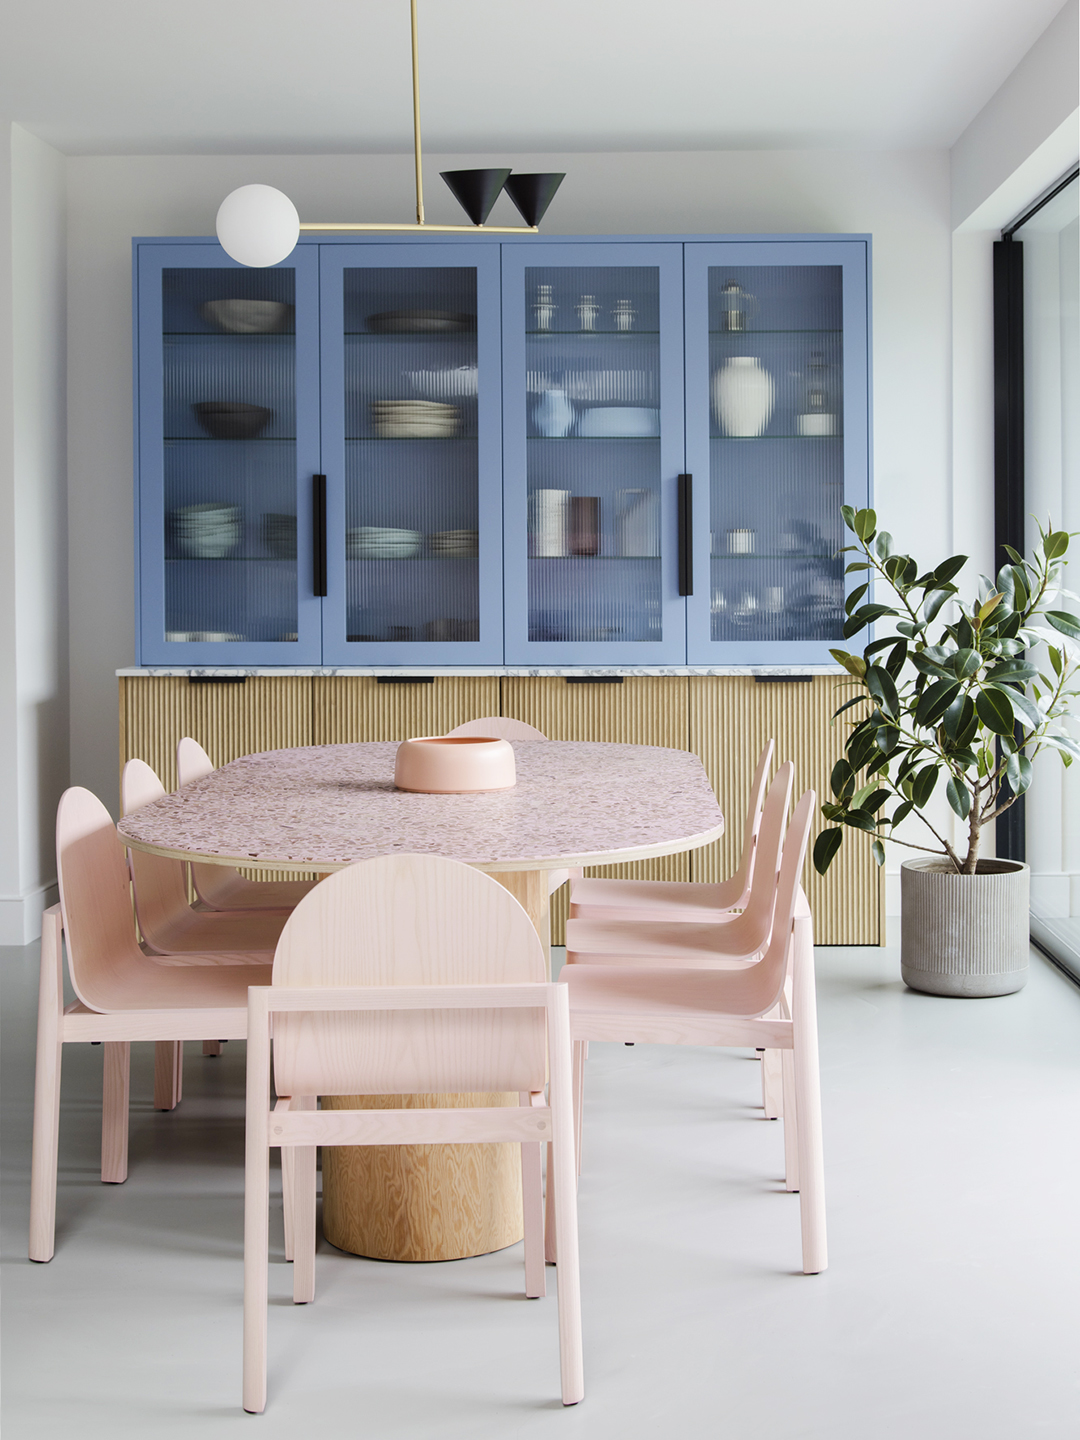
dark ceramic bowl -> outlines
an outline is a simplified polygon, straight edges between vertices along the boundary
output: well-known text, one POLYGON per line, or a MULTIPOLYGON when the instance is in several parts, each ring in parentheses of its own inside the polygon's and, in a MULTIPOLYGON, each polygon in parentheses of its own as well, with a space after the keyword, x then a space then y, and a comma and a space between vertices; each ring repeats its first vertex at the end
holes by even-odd
POLYGON ((273 410, 264 407, 234 402, 202 402, 193 406, 198 423, 213 439, 250 439, 259 436, 273 418, 273 410))

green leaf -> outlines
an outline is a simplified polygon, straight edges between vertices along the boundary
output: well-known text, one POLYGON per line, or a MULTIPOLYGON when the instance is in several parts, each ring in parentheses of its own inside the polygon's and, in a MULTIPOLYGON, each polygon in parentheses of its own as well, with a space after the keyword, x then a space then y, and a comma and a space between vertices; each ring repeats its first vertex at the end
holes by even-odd
POLYGON ((1048 653, 1055 673, 1060 679, 1063 669, 1063 663, 1061 650, 1056 647, 1047 645, 1048 653))
POLYGON ((1065 735, 1045 735, 1042 742, 1057 749, 1067 756, 1080 759, 1080 745, 1070 737, 1065 735))
POLYGON ((947 736, 954 744, 959 743, 958 737, 964 734, 975 719, 974 703, 969 695, 960 694, 950 705, 942 717, 941 723, 947 736))
POLYGON ((830 653, 836 662, 856 678, 860 680, 864 678, 867 668, 865 660, 848 652, 836 649, 830 649, 830 653))
POLYGON ((1010 559, 1019 566, 1023 567, 1025 563, 1023 556, 1010 546, 1004 545, 1003 547, 1010 559))
POLYGON ((849 797, 854 791, 855 774, 850 763, 842 758, 837 761, 832 770, 830 780, 830 787, 834 795, 840 800, 849 797))
POLYGON ((826 873, 843 840, 843 831, 839 828, 824 829, 818 836, 813 849, 813 863, 816 871, 822 875, 826 873))
POLYGON ((854 507, 847 505, 841 506, 841 513, 846 527, 855 533, 855 517, 856 513, 854 507))
POLYGON ((867 670, 865 682, 870 693, 878 703, 885 714, 892 718, 896 717, 899 707, 899 698, 895 682, 887 670, 877 665, 873 665, 867 670))
POLYGON ((1017 795, 1023 794, 1030 787, 1032 776, 1032 768, 1031 761, 1025 756, 1014 754, 1009 757, 1006 768, 1006 774, 1013 793, 1017 795))
POLYGON ((884 788, 879 788, 861 802, 859 808, 869 812, 875 814, 891 796, 891 792, 884 788))
POLYGON ((1027 662, 1009 658, 1003 661, 987 673, 986 682, 998 684, 1006 681, 1023 683, 1038 677, 1038 672, 1036 667, 1027 662))
POLYGON ((877 729, 875 736, 875 742, 883 757, 887 757, 893 754, 899 745, 901 738, 901 733, 899 729, 893 726, 882 726, 877 729))
POLYGON ((941 680, 930 686, 925 690, 918 703, 915 716, 916 724, 920 726, 929 726, 935 724, 960 692, 960 682, 953 680, 941 680))
POLYGON ((869 582, 864 582, 851 592, 845 601, 844 610, 849 616, 869 590, 869 582))
POLYGON ((846 711, 860 704, 868 703, 868 696, 861 694, 848 701, 834 712, 832 718, 834 720, 846 711))
POLYGON ((908 655, 908 643, 902 639, 894 645, 885 662, 885 669, 895 681, 902 671, 908 655))
POLYGON ((852 527, 859 539, 866 543, 872 541, 876 531, 877 520, 876 513, 871 509, 867 508, 858 510, 854 516, 854 523, 852 527))
MULTIPOLYGON (((852 562, 846 566, 844 574, 849 574, 862 571, 867 571, 873 568, 869 562, 852 562)), ((844 547, 847 548, 855 548, 853 547, 844 547)))
POLYGON ((1014 723, 1013 706, 1005 691, 996 687, 979 690, 975 700, 976 710, 983 725, 997 735, 1012 736, 1014 723))
POLYGON ((950 586, 933 589, 929 591, 924 598, 922 605, 922 609, 925 621, 929 624, 934 621, 942 608, 956 591, 955 587, 950 586))
POLYGON ((980 624, 985 623, 988 618, 992 613, 1001 603, 1004 597, 1000 592, 989 596, 979 607, 978 616, 980 624))
POLYGON ((884 560, 888 559, 892 552, 892 536, 887 531, 881 531, 877 536, 875 544, 875 549, 879 559, 884 560))
POLYGON ((934 580, 939 586, 948 583, 963 567, 967 562, 968 557, 956 555, 938 565, 933 573, 934 580))
POLYGON ((1046 619, 1052 627, 1073 640, 1080 640, 1080 621, 1074 616, 1067 612, 1054 610, 1044 612, 1046 619))
POLYGON ((1043 541, 1043 549, 1045 557, 1049 561, 1057 560, 1065 554, 1069 545, 1069 532, 1059 531, 1055 532, 1051 531, 1045 537, 1043 541))
POLYGON ((846 746, 848 759, 854 771, 858 772, 872 759, 878 755, 875 734, 876 727, 871 726, 868 722, 864 722, 861 726, 857 727, 849 738, 846 746))
POLYGON ((957 651, 953 656, 951 662, 951 667, 959 679, 965 679, 977 673, 982 664, 982 658, 976 649, 965 648, 957 651))
POLYGON ((856 828, 869 833, 875 833, 877 826, 874 816, 865 810, 854 809, 847 811, 843 822, 852 828, 856 828))
POLYGON ((946 789, 947 799, 954 812, 962 819, 966 819, 969 813, 971 805, 971 796, 966 786, 954 777, 950 777, 946 789))
POLYGON ((1030 729, 1038 729, 1045 721, 1045 717, 1039 707, 1022 692, 1014 689, 994 686, 995 689, 1000 688, 1007 697, 1014 711, 1018 712, 1022 719, 1022 723, 1026 724, 1030 729))
POLYGON ((875 838, 871 846, 872 855, 879 867, 884 865, 885 861, 885 853, 884 848, 880 840, 875 838))
POLYGON ((912 798, 916 806, 923 808, 928 802, 933 792, 940 769, 939 764, 930 764, 921 769, 915 777, 912 783, 912 798))
POLYGON ((901 803, 893 814, 889 823, 893 827, 902 822, 915 808, 915 802, 910 799, 901 803))

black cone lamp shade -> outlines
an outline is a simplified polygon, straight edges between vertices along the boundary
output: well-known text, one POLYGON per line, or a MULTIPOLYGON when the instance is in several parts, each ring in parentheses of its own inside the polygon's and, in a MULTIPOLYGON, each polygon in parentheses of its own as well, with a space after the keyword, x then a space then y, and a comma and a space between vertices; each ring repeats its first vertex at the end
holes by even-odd
POLYGON ((511 173, 509 169, 493 169, 495 168, 441 172, 441 176, 453 193, 474 225, 483 225, 511 173))
POLYGON ((512 174, 505 182, 505 188, 527 225, 535 227, 539 225, 565 176, 565 173, 512 174))

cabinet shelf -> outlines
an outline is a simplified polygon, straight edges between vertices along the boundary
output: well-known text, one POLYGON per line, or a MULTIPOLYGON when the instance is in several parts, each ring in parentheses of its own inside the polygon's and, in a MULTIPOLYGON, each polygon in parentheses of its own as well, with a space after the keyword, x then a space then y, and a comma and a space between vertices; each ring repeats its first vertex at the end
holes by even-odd
POLYGON ((801 329, 751 329, 736 331, 710 329, 709 334, 712 336, 739 340, 751 335, 786 334, 827 335, 838 335, 843 333, 839 327, 820 327, 801 329))
POLYGON ((833 552, 812 552, 784 551, 782 552, 753 552, 738 554, 723 552, 711 552, 710 559, 714 560, 733 561, 743 562, 757 560, 773 560, 777 559, 794 561, 814 559, 834 559, 833 552))
POLYGON ((172 445, 179 444, 287 444, 296 444, 296 436, 263 436, 242 438, 234 437, 229 438, 205 436, 163 436, 163 443, 172 445))
POLYGON ((587 443, 591 444, 608 442, 614 440, 625 442, 659 444, 661 437, 657 435, 651 436, 634 436, 617 435, 613 436, 559 436, 555 437, 535 436, 527 436, 528 443, 587 443))
POLYGON ((732 436, 718 435, 714 433, 710 435, 710 440, 719 442, 744 444, 754 442, 784 440, 795 440, 808 443, 817 443, 834 440, 843 440, 843 433, 829 435, 813 436, 785 433, 757 436, 732 436))
POLYGON ((630 330, 626 331, 614 330, 527 330, 525 335, 530 339, 558 338, 601 339, 614 338, 624 340, 630 340, 638 338, 658 338, 660 332, 653 330, 630 330))

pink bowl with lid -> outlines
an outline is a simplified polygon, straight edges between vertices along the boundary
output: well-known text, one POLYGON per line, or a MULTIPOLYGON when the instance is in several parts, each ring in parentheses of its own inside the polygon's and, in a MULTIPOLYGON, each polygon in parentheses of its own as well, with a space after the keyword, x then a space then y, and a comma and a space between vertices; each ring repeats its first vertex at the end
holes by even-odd
POLYGON ((494 737, 470 736, 446 736, 410 738, 399 745, 396 755, 394 782, 397 788, 418 793, 478 793, 512 788, 516 783, 516 768, 513 748, 506 740, 494 737))

